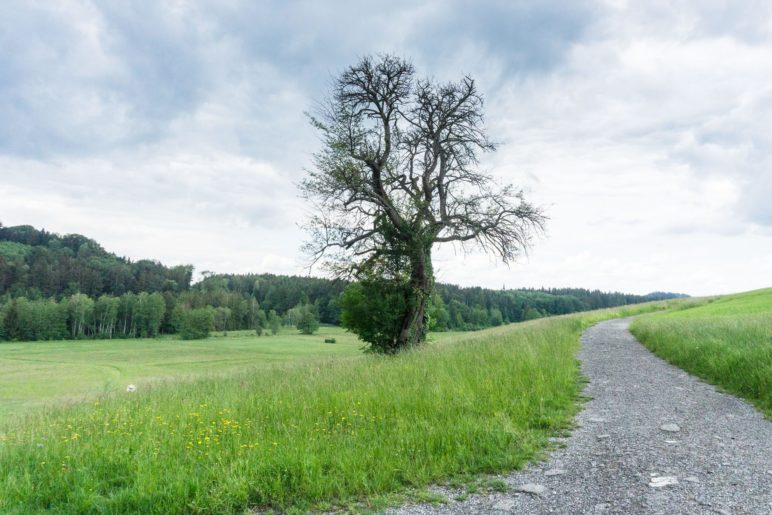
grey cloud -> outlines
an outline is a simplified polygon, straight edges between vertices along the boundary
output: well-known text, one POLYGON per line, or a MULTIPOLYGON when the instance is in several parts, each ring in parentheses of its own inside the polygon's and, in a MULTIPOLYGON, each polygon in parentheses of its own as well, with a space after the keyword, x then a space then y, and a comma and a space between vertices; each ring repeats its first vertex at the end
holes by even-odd
POLYGON ((105 2, 98 5, 105 24, 101 38, 106 51, 119 59, 125 68, 124 72, 107 80, 107 85, 126 99, 131 106, 132 115, 142 119, 167 121, 179 113, 192 109, 203 97, 209 81, 202 53, 213 38, 207 31, 200 14, 190 10, 175 12, 167 3, 129 3, 105 2))
POLYGON ((12 8, 6 9, 0 21, 0 115, 0 153, 37 157, 66 154, 79 155, 110 151, 123 147, 154 142, 162 137, 171 120, 199 105, 209 85, 206 67, 207 49, 214 45, 204 21, 192 13, 175 13, 169 4, 156 3, 144 4, 127 3, 33 4, 19 2, 12 8))
POLYGON ((519 1, 496 0, 481 6, 479 2, 461 0, 451 3, 440 2, 435 4, 435 11, 425 16, 420 27, 416 27, 408 39, 416 48, 421 48, 429 62, 448 60, 464 45, 479 45, 485 54, 494 57, 502 63, 505 77, 510 78, 514 76, 548 71, 563 62, 567 50, 584 36, 598 12, 595 2, 519 1))
POLYGON ((567 47, 580 36, 590 20, 590 8, 556 2, 510 2, 495 0, 484 5, 467 1, 418 4, 405 0, 392 3, 344 1, 328 3, 310 1, 282 2, 277 0, 256 2, 218 2, 188 4, 87 2, 66 7, 17 2, 0 21, 0 153, 37 157, 62 154, 85 155, 148 144, 170 137, 169 131, 201 131, 206 136, 206 127, 172 127, 175 121, 193 115, 208 102, 220 104, 230 117, 242 117, 229 128, 239 149, 252 155, 267 154, 270 158, 299 149, 287 147, 304 109, 326 94, 330 77, 361 55, 384 51, 402 52, 428 64, 427 74, 438 70, 471 42, 494 56, 511 72, 542 70, 555 65, 567 47), (243 93, 252 95, 252 100, 234 104, 228 84, 242 83, 243 93), (285 89, 295 92, 290 105, 282 95, 285 89))

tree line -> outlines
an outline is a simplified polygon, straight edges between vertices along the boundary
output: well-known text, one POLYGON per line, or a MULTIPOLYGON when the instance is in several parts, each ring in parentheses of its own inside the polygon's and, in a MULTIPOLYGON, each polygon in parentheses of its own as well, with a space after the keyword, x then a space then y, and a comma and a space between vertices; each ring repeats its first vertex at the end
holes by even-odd
MULTIPOLYGON (((5 227, 0 226, 0 340, 39 340, 91 338, 135 338, 180 333, 187 337, 201 337, 204 332, 250 329, 262 333, 277 332, 283 326, 292 326, 313 332, 315 323, 340 325, 346 297, 362 306, 367 300, 356 296, 355 285, 347 281, 312 277, 265 274, 213 274, 205 272, 201 280, 191 285, 193 266, 166 267, 155 261, 131 261, 107 252, 95 241, 80 235, 61 236, 25 226, 5 227)), ((673 297, 673 294, 660 292, 646 296, 576 289, 504 289, 468 288, 438 283, 427 305, 428 330, 434 331, 478 329, 547 316, 673 297)))
POLYGON ((282 325, 296 326, 301 332, 312 334, 318 327, 319 316, 315 304, 301 303, 289 309, 281 316, 274 310, 264 311, 253 298, 247 298, 237 293, 223 292, 219 299, 207 301, 207 295, 197 291, 191 291, 183 294, 153 292, 127 293, 120 296, 102 295, 95 299, 79 293, 57 299, 52 297, 33 299, 24 297, 8 298, 0 304, 0 341, 24 341, 72 339, 153 338, 163 334, 178 334, 185 339, 206 338, 211 331, 223 331, 245 329, 255 330, 258 335, 270 332, 277 335, 282 325))

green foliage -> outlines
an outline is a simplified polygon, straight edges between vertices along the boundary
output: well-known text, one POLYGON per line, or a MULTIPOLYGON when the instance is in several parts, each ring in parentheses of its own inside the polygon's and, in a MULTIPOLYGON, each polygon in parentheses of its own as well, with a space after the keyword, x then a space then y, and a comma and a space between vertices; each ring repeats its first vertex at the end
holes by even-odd
POLYGON ((450 315, 446 308, 441 296, 436 292, 434 292, 430 299, 429 305, 427 309, 429 320, 429 330, 433 332, 440 332, 448 330, 451 322, 450 315))
POLYGON ((217 331, 223 331, 223 332, 227 330, 228 322, 231 316, 231 312, 230 308, 224 307, 218 307, 214 309, 214 329, 217 331))
POLYGON ((112 338, 116 328, 120 300, 115 297, 107 295, 103 295, 98 298, 94 307, 95 335, 102 338, 112 338))
POLYGON ((528 307, 525 312, 524 315, 524 320, 532 320, 540 318, 544 316, 542 312, 541 312, 537 309, 532 307, 528 307))
POLYGON ((18 340, 20 335, 19 318, 17 305, 18 301, 14 300, 5 305, 2 313, 3 327, 2 335, 5 340, 18 340))
POLYGON ((487 325, 494 327, 500 326, 504 323, 503 318, 501 311, 497 308, 491 308, 489 312, 489 318, 487 322, 487 325))
POLYGON ((350 285, 343 293, 340 303, 342 307, 341 325, 358 336, 362 340, 368 343, 375 352, 396 353, 396 335, 399 331, 405 309, 407 285, 396 281, 375 278, 361 281, 350 285))
POLYGON ((296 324, 297 329, 302 333, 300 334, 310 335, 317 331, 319 327, 319 323, 313 304, 305 304, 299 307, 299 317, 296 324))
POLYGON ((32 246, 10 241, 0 241, 0 256, 6 259, 12 260, 26 257, 32 250, 32 246))
POLYGON ((772 418, 772 289, 766 289, 688 304, 683 309, 663 314, 654 314, 635 320, 630 329, 640 341, 658 355, 672 363, 702 378, 752 402, 764 412, 768 418, 772 418))
MULTIPOLYGON (((41 512, 208 513, 242 513, 254 509, 264 511, 329 511, 330 504, 362 500, 478 473, 496 473, 520 467, 549 445, 549 438, 563 431, 571 421, 582 385, 575 356, 580 332, 591 322, 621 314, 617 311, 548 319, 456 337, 389 359, 371 355, 267 367, 254 373, 137 391, 59 410, 44 410, 3 425, 0 447, 0 512, 19 513, 41 512)), ((334 352, 343 346, 316 344, 334 352)), ((319 337, 312 337, 301 346, 308 348, 319 337)), ((255 347, 254 336, 244 352, 255 347)))
POLYGON ((277 335, 279 333, 281 325, 281 319, 278 315, 275 310, 270 310, 268 316, 268 323, 270 327, 271 332, 273 335, 277 335))
POLYGON ((137 295, 134 317, 135 324, 141 337, 154 337, 158 336, 160 330, 160 326, 164 316, 166 308, 166 304, 163 297, 160 293, 151 293, 143 292, 137 295))
POLYGON ((257 325, 258 325, 263 328, 266 328, 268 323, 268 319, 265 312, 261 309, 257 311, 257 325))
POLYGON ((216 312, 211 308, 200 308, 188 310, 180 310, 177 316, 177 329, 182 340, 189 340, 204 339, 209 337, 210 331, 214 328, 216 312))
POLYGON ((82 338, 88 334, 93 325, 94 305, 94 301, 86 295, 82 294, 75 294, 70 297, 67 303, 68 317, 70 324, 70 334, 72 338, 82 338))
POLYGON ((16 299, 16 307, 18 318, 18 326, 15 339, 27 341, 38 340, 55 340, 67 338, 68 334, 67 327, 67 312, 65 304, 59 304, 52 300, 44 299, 31 301, 24 298, 16 299))

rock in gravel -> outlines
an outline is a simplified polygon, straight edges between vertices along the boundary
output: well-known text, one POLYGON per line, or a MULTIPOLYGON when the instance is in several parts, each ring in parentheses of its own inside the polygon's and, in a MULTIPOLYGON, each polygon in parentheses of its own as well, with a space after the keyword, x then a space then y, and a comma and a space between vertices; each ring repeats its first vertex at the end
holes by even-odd
POLYGON ((594 423, 601 423, 606 422, 606 419, 597 417, 591 417, 593 418, 589 418, 588 421, 594 423))
POLYGON ((610 435, 608 434, 600 434, 599 436, 598 434, 596 438, 599 440, 602 440, 610 438, 610 435))
POLYGON ((510 511, 514 509, 515 504, 514 500, 510 499, 504 499, 499 501, 491 507, 495 510, 504 511, 510 511))
POLYGON ((660 426, 661 431, 672 432, 678 432, 680 431, 680 427, 678 425, 671 423, 670 423, 660 426))
POLYGON ((684 477, 684 481, 695 483, 698 483, 699 481, 700 480, 696 477, 694 476, 684 477))
POLYGON ((677 478, 672 476, 661 476, 657 477, 652 477, 649 486, 653 488, 660 488, 664 487, 678 484, 677 478))
POLYGON ((545 486, 538 484, 530 483, 520 485, 515 488, 515 491, 532 494, 533 495, 540 495, 544 494, 547 490, 545 486))
POLYGON ((554 468, 556 469, 551 469, 544 472, 544 475, 549 477, 551 476, 555 476, 562 475, 566 473, 566 469, 554 468))

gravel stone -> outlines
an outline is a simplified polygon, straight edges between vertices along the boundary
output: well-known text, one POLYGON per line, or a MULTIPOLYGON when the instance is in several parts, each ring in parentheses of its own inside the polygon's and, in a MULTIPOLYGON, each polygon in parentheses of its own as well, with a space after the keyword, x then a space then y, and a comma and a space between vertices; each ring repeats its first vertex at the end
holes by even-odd
POLYGON ((657 477, 653 477, 650 482, 648 486, 655 488, 660 488, 664 487, 678 484, 678 478, 671 476, 661 476, 657 477))
POLYGON ((554 476, 563 475, 566 473, 566 469, 556 468, 554 469, 550 469, 545 471, 544 474, 545 476, 550 477, 554 476))
POLYGON ((542 485, 538 484, 530 483, 519 485, 519 486, 515 487, 515 491, 520 492, 536 495, 543 495, 546 491, 546 487, 542 485))
MULTIPOLYGON (((731 514, 772 514, 772 423, 746 402, 723 393, 656 357, 636 341, 626 329, 631 319, 619 319, 596 324, 584 333, 579 357, 583 374, 590 380, 583 394, 590 398, 576 418, 582 427, 577 427, 569 438, 560 440, 566 446, 553 451, 547 462, 536 463, 500 478, 510 486, 545 483, 551 495, 505 494, 506 510, 500 510, 502 494, 477 494, 444 505, 412 504, 388 511, 394 514, 478 514, 505 511, 528 514, 557 513, 671 514, 675 513, 704 514, 723 510, 731 514), (679 445, 665 444, 661 439, 661 425, 678 420, 682 441, 679 445), (650 482, 663 477, 684 477, 684 481, 662 488, 649 486, 650 482), (599 441, 597 437, 598 419, 603 419, 603 430, 615 436, 613 440, 599 441), (546 472, 558 469, 572 471, 565 476, 551 477, 546 472)), ((465 491, 440 487, 435 489, 452 499, 465 491)))
POLYGON ((670 424, 665 424, 659 427, 662 431, 671 432, 678 432, 681 430, 679 426, 675 424, 669 423, 670 424))

